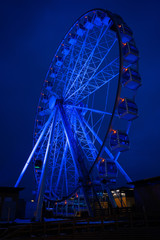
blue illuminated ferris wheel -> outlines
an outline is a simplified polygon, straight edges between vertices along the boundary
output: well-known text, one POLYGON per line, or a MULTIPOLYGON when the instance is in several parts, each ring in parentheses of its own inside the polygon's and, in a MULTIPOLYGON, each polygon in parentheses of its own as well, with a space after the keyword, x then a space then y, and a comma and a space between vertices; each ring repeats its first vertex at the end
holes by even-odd
POLYGON ((138 111, 135 101, 135 97, 138 87, 141 86, 141 79, 138 72, 138 65, 139 53, 133 38, 133 33, 121 17, 106 10, 100 9, 95 9, 86 13, 77 20, 65 36, 58 48, 47 73, 43 86, 39 102, 35 124, 34 137, 34 147, 17 181, 15 187, 17 187, 22 177, 30 162, 33 161, 35 177, 37 184, 37 206, 41 206, 44 197, 51 201, 60 201, 67 199, 79 190, 83 192, 90 215, 92 215, 92 211, 90 201, 90 192, 92 191, 96 198, 97 187, 116 180, 117 169, 122 173, 129 183, 131 180, 118 161, 119 156, 121 152, 128 150, 129 146, 129 141, 128 134, 131 123, 138 115, 138 111))

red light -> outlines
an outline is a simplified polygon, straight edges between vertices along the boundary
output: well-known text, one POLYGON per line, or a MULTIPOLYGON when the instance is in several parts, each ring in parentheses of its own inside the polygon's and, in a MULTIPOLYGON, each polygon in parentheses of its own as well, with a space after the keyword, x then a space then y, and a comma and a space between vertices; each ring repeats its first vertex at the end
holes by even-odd
POLYGON ((113 132, 115 135, 117 131, 115 130, 113 130, 113 132))
POLYGON ((120 98, 120 99, 123 103, 125 100, 124 98, 120 98))
POLYGON ((122 69, 126 72, 128 69, 129 68, 124 68, 122 69))

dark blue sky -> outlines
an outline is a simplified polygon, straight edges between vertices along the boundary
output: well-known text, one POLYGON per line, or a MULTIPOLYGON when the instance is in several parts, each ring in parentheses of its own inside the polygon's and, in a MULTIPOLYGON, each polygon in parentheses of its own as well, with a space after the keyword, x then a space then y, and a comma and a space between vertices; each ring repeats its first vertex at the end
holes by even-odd
MULTIPOLYGON (((19 0, 9 1, 7 0, 0 3, 0 26, 1 32, 0 43, 1 89, 1 114, 0 123, 1 129, 0 174, 0 185, 13 186, 32 148, 32 137, 34 126, 35 116, 41 89, 48 68, 54 54, 63 37, 75 20, 84 13, 89 10, 95 8, 105 8, 122 16, 123 18, 133 30, 136 43, 140 53, 140 72, 142 79, 143 86, 139 89, 136 100, 139 110, 139 118, 134 121, 129 134, 131 143, 131 149, 120 158, 121 164, 134 181, 136 180, 160 175, 160 160, 159 156, 160 140, 160 109, 159 105, 160 85, 160 78, 159 74, 160 64, 160 26, 159 28, 160 18, 159 12, 160 6, 160 2, 155 0, 149 1, 136 0, 132 1, 98 0, 64 1, 44 0, 46 1, 28 0, 19 0)), ((30 167, 21 185, 29 184, 33 182, 33 169, 30 167)))

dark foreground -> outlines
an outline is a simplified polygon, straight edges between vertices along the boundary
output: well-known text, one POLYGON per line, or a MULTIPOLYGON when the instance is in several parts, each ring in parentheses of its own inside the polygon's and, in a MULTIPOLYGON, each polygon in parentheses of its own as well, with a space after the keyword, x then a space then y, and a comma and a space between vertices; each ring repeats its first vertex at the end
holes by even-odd
POLYGON ((22 239, 26 240, 33 239, 31 240, 50 239, 85 239, 100 240, 107 239, 105 240, 114 239, 128 239, 126 240, 135 239, 160 239, 160 219, 159 214, 156 218, 148 217, 144 215, 140 217, 136 218, 132 213, 128 213, 123 216, 116 215, 109 217, 90 218, 82 219, 78 218, 66 219, 57 219, 53 221, 37 223, 34 222, 30 223, 1 223, 0 232, 0 240, 7 239, 19 240, 22 239))

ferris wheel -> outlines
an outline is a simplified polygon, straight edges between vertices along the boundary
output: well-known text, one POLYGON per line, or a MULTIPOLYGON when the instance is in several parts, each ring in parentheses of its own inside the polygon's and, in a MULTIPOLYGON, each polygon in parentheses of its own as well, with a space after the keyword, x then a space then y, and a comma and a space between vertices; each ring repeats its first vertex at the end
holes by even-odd
POLYGON ((51 201, 60 201, 68 198, 80 189, 82 190, 90 213, 91 213, 91 207, 89 201, 89 192, 92 187, 96 195, 94 184, 101 183, 102 176, 108 177, 109 181, 116 180, 116 169, 122 173, 129 183, 131 180, 118 161, 120 153, 129 149, 129 139, 128 135, 131 123, 138 115, 138 110, 135 101, 135 97, 137 90, 141 85, 141 80, 138 70, 139 53, 134 41, 132 31, 120 16, 103 9, 94 9, 81 16, 73 25, 65 36, 58 48, 54 56, 46 76, 41 93, 35 122, 34 139, 34 147, 14 187, 18 186, 27 168, 31 161, 33 162, 35 177, 37 184, 37 198, 38 206, 42 205, 43 197, 51 201), (107 171, 110 169, 110 175, 107 171))

